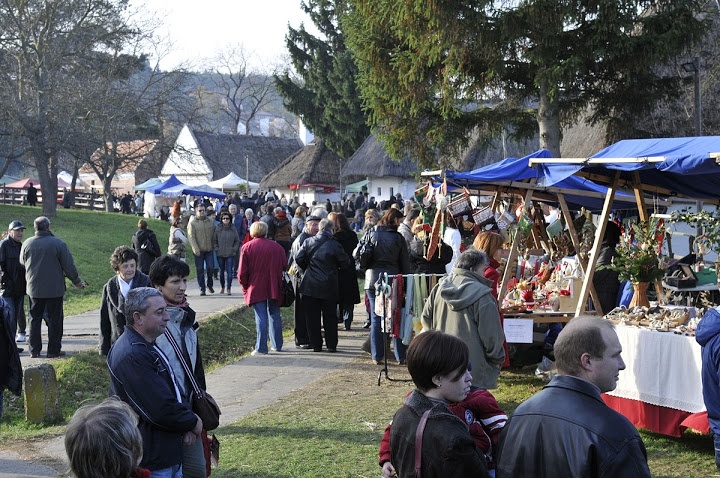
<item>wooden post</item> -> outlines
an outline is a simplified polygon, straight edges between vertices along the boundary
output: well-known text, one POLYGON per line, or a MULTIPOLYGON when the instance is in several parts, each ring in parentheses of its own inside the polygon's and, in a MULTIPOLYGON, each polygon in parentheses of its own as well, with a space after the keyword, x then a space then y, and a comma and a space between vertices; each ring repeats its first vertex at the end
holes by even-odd
MULTIPOLYGON (((560 205, 562 213, 565 218, 573 245, 575 248, 577 254, 580 244, 577 232, 572 221, 567 203, 562 193, 558 193, 558 201, 560 205)), ((592 297, 595 308, 599 315, 604 315, 605 311, 602 310, 599 299, 592 283, 590 283, 589 286, 590 296, 592 297)), ((587 272, 586 267, 578 256, 578 262, 583 273, 583 277, 587 278, 587 272)))
POLYGON ((586 273, 575 313, 576 316, 582 315, 586 309, 586 305, 589 294, 589 288, 592 284, 592 280, 606 228, 613 200, 618 186, 621 171, 617 171, 608 190, 600 217, 599 224, 597 228, 594 243, 590 255, 586 273))

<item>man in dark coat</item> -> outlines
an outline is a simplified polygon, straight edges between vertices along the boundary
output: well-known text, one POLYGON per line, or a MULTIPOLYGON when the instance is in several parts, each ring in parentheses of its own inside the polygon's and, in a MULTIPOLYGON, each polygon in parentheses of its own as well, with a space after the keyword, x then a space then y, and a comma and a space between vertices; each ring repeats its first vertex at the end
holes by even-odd
POLYGON ((22 368, 18 350, 15 345, 11 322, 14 320, 11 315, 11 310, 7 303, 0 297, 0 418, 2 417, 3 405, 3 398, 4 390, 7 389, 16 396, 20 396, 22 387, 22 368))
POLYGON ((626 418, 607 406, 600 395, 616 388, 619 372, 625 368, 621 355, 622 348, 612 323, 599 317, 576 317, 559 334, 554 348, 558 373, 544 389, 519 406, 507 423, 501 436, 496 471, 496 478, 523 477, 545 478, 590 476, 600 478, 650 478, 645 447, 636 429, 626 418))
POLYGON ((333 222, 324 218, 319 225, 319 234, 305 241, 295 257, 296 264, 305 271, 298 291, 302 294, 310 342, 314 352, 322 352, 321 314, 327 352, 336 352, 338 340, 337 327, 337 305, 339 296, 338 279, 338 270, 342 268, 351 268, 352 262, 340 244, 332 236, 333 222))
POLYGON ((288 264, 295 288, 296 298, 294 305, 294 330, 296 347, 302 349, 310 349, 310 340, 308 334, 304 308, 301 294, 299 288, 304 272, 295 262, 295 257, 307 239, 314 236, 318 233, 318 228, 321 217, 312 215, 306 218, 305 226, 302 232, 297 236, 292 245, 288 264))
POLYGON ((158 476, 182 476, 183 444, 191 444, 201 437, 203 422, 181 399, 178 384, 170 366, 168 358, 154 341, 166 331, 169 318, 166 309, 166 303, 161 292, 155 288, 141 287, 129 291, 126 298, 126 311, 127 324, 124 332, 111 349, 107 360, 111 381, 111 394, 130 405, 139 416, 138 426, 143 440, 143 451, 140 466, 149 470, 158 476))
POLYGON ((22 222, 16 220, 10 223, 8 230, 8 236, 0 242, 0 288, 2 295, 10 308, 12 321, 10 328, 14 336, 17 331, 17 342, 26 342, 26 319, 24 305, 24 301, 26 293, 26 282, 24 269, 20 263, 20 254, 25 228, 22 222))
POLYGON ((32 181, 27 188, 27 200, 29 205, 34 207, 35 205, 36 207, 37 199, 37 189, 34 187, 32 181))

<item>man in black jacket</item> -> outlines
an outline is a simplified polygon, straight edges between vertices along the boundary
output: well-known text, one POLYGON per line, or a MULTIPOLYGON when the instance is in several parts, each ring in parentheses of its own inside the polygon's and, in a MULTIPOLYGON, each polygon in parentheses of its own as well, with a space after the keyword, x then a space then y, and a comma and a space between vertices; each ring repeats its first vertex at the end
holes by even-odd
POLYGON ((303 275, 303 271, 299 266, 295 264, 295 256, 302 247, 306 239, 315 236, 318 232, 318 228, 321 217, 313 215, 306 217, 304 229, 295 239, 291 247, 290 255, 288 265, 295 289, 296 297, 294 305, 294 330, 296 347, 302 349, 310 349, 310 340, 308 334, 305 313, 299 288, 303 275))
POLYGON ((558 375, 541 391, 519 406, 506 425, 501 436, 496 471, 496 478, 527 477, 542 478, 592 476, 598 478, 650 478, 645 447, 636 429, 627 419, 607 406, 600 395, 616 388, 619 371, 626 367, 621 357, 622 348, 611 322, 598 317, 579 317, 572 320, 559 335, 554 346, 558 375))
POLYGON ((26 281, 24 269, 20 263, 20 254, 25 228, 22 222, 16 220, 10 223, 7 237, 0 242, 0 288, 3 297, 10 308, 11 321, 10 326, 13 337, 17 331, 17 342, 26 342, 26 319, 24 307, 24 302, 26 291, 26 281))
POLYGON ((328 219, 322 219, 319 224, 319 231, 317 235, 305 241, 295 257, 295 263, 305 271, 299 288, 303 298, 303 304, 310 342, 314 352, 321 352, 323 339, 321 332, 321 314, 327 352, 336 352, 338 340, 337 325, 337 307, 339 294, 338 277, 338 269, 351 267, 351 260, 342 247, 332 236, 333 222, 328 219))

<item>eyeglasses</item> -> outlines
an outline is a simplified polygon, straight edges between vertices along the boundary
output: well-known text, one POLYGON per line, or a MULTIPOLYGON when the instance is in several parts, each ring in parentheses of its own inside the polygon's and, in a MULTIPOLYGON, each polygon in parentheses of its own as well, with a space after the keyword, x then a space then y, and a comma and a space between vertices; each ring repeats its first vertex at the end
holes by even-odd
POLYGON ((223 216, 222 221, 230 221, 230 218, 228 217, 224 217, 223 216))

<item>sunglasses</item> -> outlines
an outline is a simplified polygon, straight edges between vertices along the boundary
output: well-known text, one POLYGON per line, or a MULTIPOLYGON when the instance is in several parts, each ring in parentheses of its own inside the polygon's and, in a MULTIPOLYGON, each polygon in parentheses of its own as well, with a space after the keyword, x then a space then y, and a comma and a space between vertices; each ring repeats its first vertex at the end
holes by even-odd
POLYGON ((223 216, 222 221, 227 221, 225 220, 229 221, 232 220, 228 217, 224 217, 223 216))

